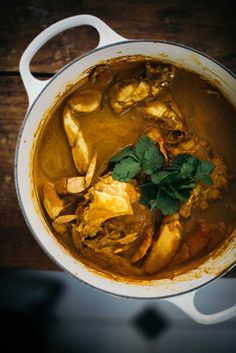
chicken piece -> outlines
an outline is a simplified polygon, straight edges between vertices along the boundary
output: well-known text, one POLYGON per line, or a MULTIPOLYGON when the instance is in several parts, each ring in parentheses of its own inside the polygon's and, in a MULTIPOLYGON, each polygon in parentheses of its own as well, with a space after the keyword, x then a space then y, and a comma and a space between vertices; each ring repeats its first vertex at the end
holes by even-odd
POLYGON ((95 150, 88 169, 85 177, 85 184, 86 188, 90 186, 91 183, 94 176, 95 171, 97 162, 97 153, 95 150))
POLYGON ((186 133, 184 140, 180 142, 179 142, 177 146, 168 146, 167 148, 169 153, 174 157, 182 153, 188 153, 200 159, 210 159, 210 146, 207 140, 203 138, 200 137, 194 133, 188 133, 187 135, 186 133))
POLYGON ((55 221, 59 218, 67 217, 67 215, 73 212, 74 214, 76 199, 74 195, 67 195, 62 198, 60 198, 57 192, 56 188, 54 184, 49 182, 46 182, 43 186, 43 203, 46 210, 51 219, 55 221), (58 216, 62 214, 64 214, 62 216, 58 217, 58 216))
POLYGON ((79 193, 84 191, 86 187, 85 182, 85 178, 83 177, 70 177, 72 178, 67 178, 67 192, 72 194, 79 193))
POLYGON ((96 252, 101 252, 110 256, 112 254, 125 254, 126 258, 131 258, 135 251, 136 255, 136 259, 134 263, 143 257, 148 249, 148 244, 147 239, 152 240, 152 232, 148 231, 149 227, 153 229, 153 220, 149 208, 137 202, 132 205, 133 211, 133 215, 125 215, 111 218, 104 222, 101 230, 95 238, 85 238, 84 243, 96 252))
POLYGON ((82 192, 86 190, 90 185, 92 181, 96 167, 97 155, 96 151, 95 151, 87 172, 85 177, 77 176, 79 177, 63 177, 56 181, 55 184, 56 192, 60 195, 73 194, 77 194, 82 192))
POLYGON ((173 65, 169 65, 157 64, 152 62, 148 62, 146 65, 146 75, 149 80, 151 86, 151 90, 152 94, 154 97, 158 95, 163 89, 164 88, 168 86, 170 82, 174 79, 175 73, 175 68, 173 65))
POLYGON ((159 144, 160 150, 164 156, 166 160, 168 160, 167 151, 166 153, 165 145, 165 141, 162 134, 160 127, 159 127, 156 125, 150 125, 146 127, 143 134, 147 136, 153 140, 154 142, 159 144))
POLYGON ((85 175, 88 169, 91 158, 91 152, 89 147, 85 139, 82 130, 81 132, 80 124, 78 120, 74 114, 67 105, 63 112, 63 119, 64 127, 68 141, 72 149, 72 154, 76 169, 77 169, 80 174, 85 175))
POLYGON ((61 215, 63 216, 58 216, 58 217, 54 219, 54 224, 59 224, 59 225, 72 222, 73 221, 77 219, 77 216, 75 215, 61 215))
POLYGON ((72 147, 72 154, 75 166, 79 173, 82 175, 86 174, 89 165, 90 159, 91 154, 87 144, 83 136, 82 132, 80 132, 77 139, 76 143, 74 147, 72 147))
POLYGON ((197 222, 194 228, 187 233, 186 238, 177 255, 174 260, 174 263, 179 265, 180 264, 195 258, 195 257, 199 255, 204 251, 210 252, 217 247, 216 246, 227 236, 228 229, 227 225, 223 222, 219 222, 219 224, 215 225, 211 225, 205 220, 201 220, 197 222))
POLYGON ((131 259, 131 263, 134 263, 138 261, 144 257, 149 249, 151 245, 153 238, 154 228, 153 230, 153 225, 149 225, 145 227, 143 234, 143 241, 135 252, 131 259))
POLYGON ((68 105, 67 105, 64 110, 63 113, 63 119, 64 129, 70 146, 73 147, 75 146, 79 132, 80 132, 80 124, 78 120, 70 109, 68 105))
POLYGON ((55 186, 56 190, 59 195, 70 194, 76 194, 82 192, 86 189, 85 182, 85 177, 72 177, 66 178, 68 177, 63 177, 56 181, 55 186))
POLYGON ((124 254, 127 259, 132 263, 136 262, 144 257, 151 244, 154 226, 160 219, 160 212, 151 213, 147 207, 137 201, 132 204, 133 214, 119 216, 108 219, 101 228, 99 234, 95 238, 85 239, 86 244, 95 251, 98 251, 108 255, 115 254, 124 254), (99 247, 99 251, 95 249, 99 247))
POLYGON ((72 240, 73 243, 76 249, 80 251, 83 247, 83 244, 82 239, 80 234, 77 230, 74 224, 72 224, 71 234, 72 240))
MULTIPOLYGON (((113 254, 122 253, 128 250, 132 244, 136 239, 139 233, 135 232, 126 234, 122 234, 118 232, 116 232, 116 236, 113 234, 106 231, 104 233, 94 239, 88 238, 84 240, 84 242, 87 246, 91 248, 96 252, 102 252, 108 254, 113 254)), ((106 230, 105 226, 103 230, 106 230)))
POLYGON ((52 222, 52 226, 54 230, 55 230, 58 235, 63 236, 68 233, 68 225, 63 223, 64 224, 58 224, 54 222, 52 222))
POLYGON ((155 100, 148 101, 138 108, 142 114, 146 117, 150 119, 159 120, 162 122, 167 130, 174 130, 182 132, 183 132, 187 131, 184 125, 184 120, 182 114, 181 115, 176 112, 177 111, 173 109, 173 103, 171 102, 164 102, 163 100, 157 99, 153 99, 155 100))
POLYGON ((124 82, 119 82, 113 85, 109 93, 111 106, 116 113, 120 114, 131 108, 141 102, 149 98, 156 97, 162 91, 164 87, 168 86, 169 82, 174 78, 174 67, 169 65, 157 65, 151 62, 146 64, 146 77, 142 79, 137 79, 131 80, 124 82))
POLYGON ((126 252, 128 249, 129 251, 129 245, 125 245, 125 246, 120 247, 113 251, 113 254, 118 254, 126 252))
POLYGON ((88 236, 92 237, 96 235, 98 231, 102 230, 102 225, 107 219, 119 216, 128 214, 132 215, 133 211, 132 204, 136 202, 139 197, 139 195, 132 183, 125 183, 114 180, 110 174, 107 174, 98 181, 94 186, 89 189, 86 199, 90 201, 89 206, 85 210, 83 214, 83 218, 81 223, 77 229, 82 233, 84 237, 88 236))
POLYGON ((54 219, 63 211, 64 205, 62 201, 59 197, 56 192, 55 187, 52 183, 48 182, 44 184, 43 189, 43 202, 45 209, 47 213, 51 219, 54 219))
POLYGON ((146 118, 154 120, 158 123, 161 129, 164 138, 166 143, 173 144, 178 143, 184 139, 186 132, 185 121, 182 112, 170 93, 171 92, 166 91, 161 93, 158 98, 153 99, 146 102, 137 107, 137 108, 146 118))
POLYGON ((100 104, 102 99, 102 95, 100 91, 93 89, 94 90, 88 89, 74 94, 69 98, 67 102, 70 108, 76 113, 90 113, 97 109, 98 108, 100 104))
POLYGON ((210 230, 209 225, 206 221, 202 220, 197 223, 194 230, 190 231, 187 235, 187 237, 182 246, 180 250, 174 260, 175 265, 176 264, 180 264, 189 260, 197 256, 207 246, 208 242, 208 238, 210 230))
POLYGON ((132 203, 133 213, 132 215, 128 215, 120 216, 110 219, 105 223, 107 231, 112 234, 112 231, 119 231, 121 234, 122 232, 126 234, 135 232, 139 233, 139 237, 140 235, 141 237, 144 232, 144 227, 148 226, 153 224, 153 218, 151 213, 148 207, 144 205, 139 202, 132 203))
POLYGON ((180 214, 176 213, 172 215, 165 217, 161 225, 158 237, 156 241, 153 244, 150 252, 144 263, 144 271, 149 274, 154 274, 161 270, 169 264, 176 254, 179 248, 181 242, 182 232, 182 227, 179 220, 179 215, 180 214))
POLYGON ((77 205, 75 212, 75 213, 77 216, 77 227, 82 221, 83 217, 83 213, 85 209, 88 205, 89 200, 86 201, 84 198, 78 202, 77 205))
POLYGON ((110 104, 113 109, 116 113, 120 114, 131 108, 136 104, 146 99, 150 96, 150 86, 147 82, 138 80, 134 80, 130 82, 119 82, 114 85, 111 89, 109 93, 110 100, 110 104))
POLYGON ((89 79, 91 83, 95 83, 96 81, 103 84, 107 84, 111 82, 113 78, 113 73, 111 67, 107 65, 102 64, 93 68, 93 69, 90 74, 89 79))

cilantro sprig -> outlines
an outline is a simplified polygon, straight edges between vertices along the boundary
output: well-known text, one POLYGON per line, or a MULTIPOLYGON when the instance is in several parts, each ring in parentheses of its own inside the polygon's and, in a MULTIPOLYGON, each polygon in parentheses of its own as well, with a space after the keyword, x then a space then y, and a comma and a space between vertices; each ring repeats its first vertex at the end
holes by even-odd
POLYGON ((148 136, 143 136, 138 140, 137 144, 133 147, 129 146, 124 149, 110 160, 112 162, 117 162, 113 170, 112 175, 115 180, 123 181, 126 182, 133 178, 143 169, 145 174, 150 175, 155 172, 163 166, 164 161, 164 157, 160 151, 159 146, 154 143, 148 136))
POLYGON ((211 174, 214 168, 214 164, 207 160, 201 160, 186 153, 177 155, 169 166, 164 165, 164 157, 160 150, 159 146, 154 143, 147 135, 140 138, 135 146, 128 146, 110 160, 116 164, 111 174, 115 180, 126 182, 137 176, 141 172, 145 175, 147 182, 140 186, 141 195, 140 202, 146 205, 152 209, 160 209, 164 215, 168 215, 177 211, 180 207, 182 202, 186 202, 189 198, 192 191, 198 181, 207 185, 212 184, 211 174))

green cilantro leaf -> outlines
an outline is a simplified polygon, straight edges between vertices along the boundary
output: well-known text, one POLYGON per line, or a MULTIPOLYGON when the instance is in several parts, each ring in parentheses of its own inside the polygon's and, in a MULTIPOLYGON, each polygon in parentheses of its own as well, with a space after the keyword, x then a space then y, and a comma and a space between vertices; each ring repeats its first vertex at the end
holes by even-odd
POLYGON ((190 159, 188 158, 192 158, 192 155, 191 154, 183 153, 184 154, 179 154, 173 159, 172 166, 173 169, 177 169, 177 170, 181 168, 183 164, 184 164, 190 159))
POLYGON ((154 146, 150 146, 145 152, 143 156, 143 168, 145 173, 149 175, 151 175, 162 167, 164 161, 164 157, 160 151, 159 146, 153 145, 154 146))
POLYGON ((192 190, 196 185, 197 184, 190 182, 192 183, 184 184, 180 185, 179 188, 181 190, 192 190))
POLYGON ((206 176, 202 176, 199 178, 197 179, 200 181, 204 184, 208 185, 208 186, 212 185, 212 178, 210 176, 204 175, 206 176))
POLYGON ((151 201, 155 200, 158 191, 158 187, 151 182, 147 183, 140 186, 141 196, 139 201, 143 204, 149 206, 151 203, 151 201))
POLYGON ((183 192, 183 190, 179 190, 171 185, 169 185, 169 189, 168 189, 165 191, 169 190, 169 195, 178 200, 183 201, 187 201, 190 195, 190 191, 188 190, 183 192))
POLYGON ((200 161, 200 162, 198 170, 198 174, 200 172, 206 174, 204 175, 208 174, 211 174, 214 168, 214 163, 210 161, 206 160, 204 160, 200 161))
POLYGON ((207 160, 202 160, 204 161, 200 161, 196 172, 196 179, 197 179, 202 182, 208 185, 210 185, 212 184, 212 180, 210 176, 214 168, 214 164, 211 162, 207 160))
POLYGON ((175 170, 167 169, 166 170, 158 171, 158 172, 151 175, 151 179, 153 183, 159 185, 157 184, 164 183, 169 183, 173 181, 176 181, 177 176, 177 172, 175 170))
POLYGON ((161 183, 164 179, 168 177, 170 172, 168 170, 165 170, 161 171, 157 173, 151 175, 151 179, 153 183, 157 185, 161 183))
POLYGON ((196 170, 198 166, 199 160, 193 157, 189 157, 186 161, 181 167, 179 171, 180 177, 183 179, 190 179, 188 180, 194 179, 195 173, 196 175, 196 170))
POLYGON ((156 147, 154 142, 147 136, 142 136, 138 141, 134 149, 136 155, 141 163, 143 162, 145 152, 151 147, 153 146, 156 147))
POLYGON ((122 159, 119 163, 118 162, 115 166, 113 170, 112 175, 113 179, 120 181, 126 182, 130 180, 136 176, 139 172, 141 168, 139 163, 134 159, 131 157, 130 157, 122 159))
POLYGON ((160 209, 164 216, 165 215, 169 215, 175 213, 180 207, 180 201, 172 198, 168 195, 164 189, 160 189, 158 193, 156 199, 156 208, 160 209))
POLYGON ((110 162, 118 162, 127 157, 131 157, 135 159, 136 159, 136 158, 133 147, 129 146, 128 146, 123 149, 117 154, 112 158, 111 157, 110 162))
POLYGON ((160 209, 165 216, 174 213, 179 209, 182 202, 186 202, 189 198, 193 189, 195 188, 197 180, 208 185, 212 184, 211 174, 214 168, 214 164, 208 160, 201 161, 197 158, 187 153, 177 155, 169 166, 164 168, 164 157, 160 150, 159 146, 154 143, 148 136, 142 136, 134 147, 128 146, 111 159, 111 162, 116 163, 112 173, 113 178, 120 181, 126 182, 132 179, 142 170, 141 179, 146 178, 146 183, 140 186, 141 197, 140 202, 146 205, 151 209, 160 209))

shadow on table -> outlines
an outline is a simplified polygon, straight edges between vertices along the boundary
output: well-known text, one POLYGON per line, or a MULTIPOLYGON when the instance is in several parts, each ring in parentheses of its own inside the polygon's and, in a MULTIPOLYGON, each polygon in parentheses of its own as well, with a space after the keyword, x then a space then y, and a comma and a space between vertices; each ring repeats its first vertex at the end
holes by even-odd
POLYGON ((1 329, 0 351, 3 353, 8 352, 44 352, 45 350, 47 338, 51 328, 56 322, 56 318, 53 312, 56 304, 63 293, 63 285, 60 281, 49 279, 45 277, 34 277, 34 275, 23 271, 0 271, 1 285, 1 296, 0 307, 1 329))
MULTIPOLYGON (((7 270, 0 272, 0 317, 1 321, 0 340, 0 353, 30 352, 37 353, 127 353, 189 353, 191 346, 191 353, 207 353, 212 350, 216 353, 234 353, 235 333, 235 319, 223 324, 208 326, 199 325, 189 319, 186 315, 173 305, 161 300, 143 300, 121 298, 109 295, 87 286, 65 273, 45 271, 7 270)), ((200 291, 198 302, 199 306, 207 312, 216 311, 235 302, 235 281, 222 279, 200 291), (219 294, 221 299, 217 300, 219 294)))

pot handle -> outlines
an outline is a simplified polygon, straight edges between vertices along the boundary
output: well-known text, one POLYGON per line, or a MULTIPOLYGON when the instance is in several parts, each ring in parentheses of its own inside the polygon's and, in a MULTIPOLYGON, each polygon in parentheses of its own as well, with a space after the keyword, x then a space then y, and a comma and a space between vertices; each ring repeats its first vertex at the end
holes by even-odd
POLYGON ((178 307, 190 317, 198 323, 206 325, 216 324, 222 322, 226 321, 236 316, 236 304, 231 307, 219 312, 212 314, 204 314, 198 311, 194 304, 194 298, 196 294, 197 291, 193 291, 188 293, 173 297, 165 299, 163 299, 175 305, 178 307))
POLYGON ((47 80, 38 80, 31 74, 30 69, 30 63, 33 57, 40 48, 48 41, 53 37, 65 30, 75 27, 85 25, 89 25, 93 27, 98 31, 99 35, 99 43, 97 48, 103 46, 122 41, 128 40, 119 35, 114 31, 105 23, 100 19, 94 16, 90 15, 77 15, 62 20, 57 22, 46 29, 39 34, 29 45, 24 52, 20 60, 19 69, 21 77, 28 95, 29 101, 29 105, 30 107, 38 95, 51 79, 47 80))

